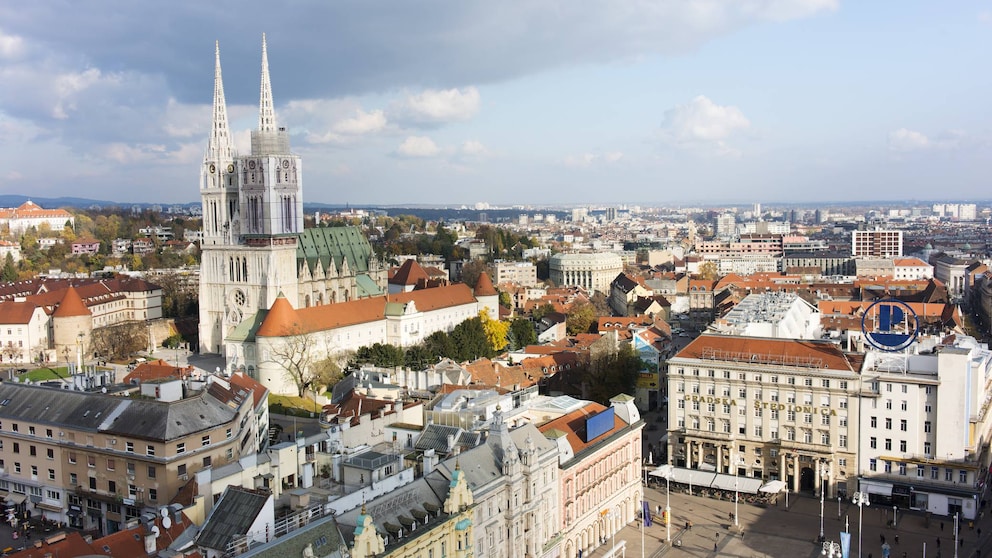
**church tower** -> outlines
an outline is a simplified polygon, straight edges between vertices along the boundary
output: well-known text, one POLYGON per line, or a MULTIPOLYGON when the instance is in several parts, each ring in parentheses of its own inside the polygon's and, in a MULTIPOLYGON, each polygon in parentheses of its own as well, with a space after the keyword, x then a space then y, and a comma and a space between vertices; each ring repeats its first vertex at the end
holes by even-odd
POLYGON ((270 80, 266 40, 263 33, 258 129, 251 132, 251 153, 239 156, 234 149, 229 130, 220 63, 219 45, 216 45, 213 107, 211 129, 201 174, 200 189, 203 206, 204 236, 201 248, 199 345, 201 352, 223 354, 232 370, 245 363, 245 355, 238 354, 240 344, 224 348, 224 339, 233 333, 244 320, 271 306, 280 292, 298 293, 296 255, 298 236, 303 229, 302 190, 302 160, 290 152, 288 130, 277 126, 270 80))

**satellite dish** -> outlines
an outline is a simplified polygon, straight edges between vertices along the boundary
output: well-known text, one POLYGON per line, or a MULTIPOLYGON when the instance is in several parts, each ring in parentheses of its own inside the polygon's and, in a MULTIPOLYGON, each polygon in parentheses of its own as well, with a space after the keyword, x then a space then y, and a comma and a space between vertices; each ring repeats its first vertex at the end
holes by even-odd
POLYGON ((168 518, 169 514, 168 508, 164 506, 160 508, 160 515, 164 518, 168 518))
POLYGON ((107 389, 106 387, 102 387, 101 389, 101 393, 105 394, 107 393, 107 389))
POLYGON ((167 515, 165 515, 162 520, 162 527, 165 529, 170 529, 172 525, 172 521, 170 517, 167 515))
POLYGON ((158 537, 160 533, 160 529, 157 525, 153 525, 151 528, 151 534, 156 537, 158 537))

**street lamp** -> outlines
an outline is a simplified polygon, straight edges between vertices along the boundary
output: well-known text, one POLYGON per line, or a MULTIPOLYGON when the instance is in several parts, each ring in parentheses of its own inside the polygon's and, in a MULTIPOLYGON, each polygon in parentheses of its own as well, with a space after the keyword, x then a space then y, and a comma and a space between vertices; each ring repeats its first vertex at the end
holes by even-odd
POLYGON ((841 546, 838 542, 828 541, 823 541, 822 546, 821 555, 826 556, 830 558, 841 558, 842 554, 841 546))
POLYGON ((859 491, 854 494, 851 502, 859 508, 859 535, 858 556, 861 557, 862 537, 862 524, 863 506, 870 506, 869 496, 867 492, 861 492, 859 491))
POLYGON ((826 476, 826 465, 822 460, 818 462, 818 473, 820 477, 820 525, 819 540, 822 541, 825 539, 824 528, 824 501, 825 491, 824 480, 826 476))
POLYGON ((671 518, 670 495, 670 481, 673 471, 673 465, 667 464, 662 467, 659 470, 666 481, 666 489, 667 499, 665 511, 666 527, 666 542, 671 542, 671 524, 672 518, 671 518))

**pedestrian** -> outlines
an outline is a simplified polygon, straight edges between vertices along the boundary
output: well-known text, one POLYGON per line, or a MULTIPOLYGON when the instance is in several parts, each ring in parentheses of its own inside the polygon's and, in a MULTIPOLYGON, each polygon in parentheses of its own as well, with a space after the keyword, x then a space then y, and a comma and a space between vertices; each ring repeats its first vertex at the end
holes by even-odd
POLYGON ((690 522, 687 520, 685 523, 685 529, 686 531, 690 529, 690 522))
POLYGON ((963 538, 960 538, 959 541, 959 546, 962 547, 963 547, 964 543, 965 542, 963 538))
POLYGON ((714 553, 718 551, 718 546, 716 542, 714 542, 713 549, 714 553))
POLYGON ((940 537, 937 537, 936 541, 936 545, 939 549, 941 545, 941 541, 940 537))
POLYGON ((942 520, 940 523, 940 530, 943 531, 944 529, 944 523, 942 520))
POLYGON ((740 535, 742 541, 744 538, 744 530, 742 529, 740 535))
POLYGON ((899 535, 897 534, 894 535, 894 540, 895 544, 898 544, 899 542, 899 535))
POLYGON ((977 529, 977 533, 979 540, 981 537, 981 535, 982 531, 980 527, 977 529))

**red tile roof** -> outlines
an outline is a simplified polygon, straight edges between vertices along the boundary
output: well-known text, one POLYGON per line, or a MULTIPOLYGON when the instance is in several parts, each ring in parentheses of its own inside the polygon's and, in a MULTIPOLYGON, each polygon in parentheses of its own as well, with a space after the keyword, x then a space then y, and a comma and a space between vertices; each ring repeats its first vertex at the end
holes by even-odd
POLYGON ((125 384, 137 384, 169 378, 183 379, 193 372, 193 367, 177 367, 168 363, 165 360, 159 359, 158 360, 142 363, 138 365, 122 379, 125 384))
POLYGON ((778 339, 703 334, 691 342, 678 353, 675 358, 682 358, 733 361, 757 361, 761 362, 849 371, 854 370, 848 358, 837 346, 830 342, 810 340, 778 339))
POLYGON ((230 381, 231 385, 237 388, 247 391, 251 391, 253 396, 253 403, 256 410, 267 397, 268 391, 266 387, 262 384, 249 376, 239 372, 231 376, 230 381))
POLYGON ((19 324, 28 325, 38 306, 32 302, 4 301, 0 303, 0 324, 19 324))
POLYGON ((612 429, 590 442, 585 442, 586 419, 607 409, 607 407, 594 402, 589 402, 582 408, 552 420, 539 426, 539 430, 543 433, 553 429, 564 432, 573 452, 577 454, 591 445, 606 438, 628 425, 622 419, 614 414, 614 425, 612 429))
POLYGON ((480 275, 474 290, 475 296, 495 296, 499 294, 494 287, 490 278, 487 272, 483 271, 480 275))
POLYGON ((79 294, 73 286, 69 286, 66 290, 57 308, 53 313, 53 317, 74 317, 91 315, 91 313, 84 303, 79 294))
POLYGON ((415 259, 408 259, 389 277, 388 282, 395 285, 414 286, 420 284, 426 284, 428 279, 428 275, 421 265, 415 259))

